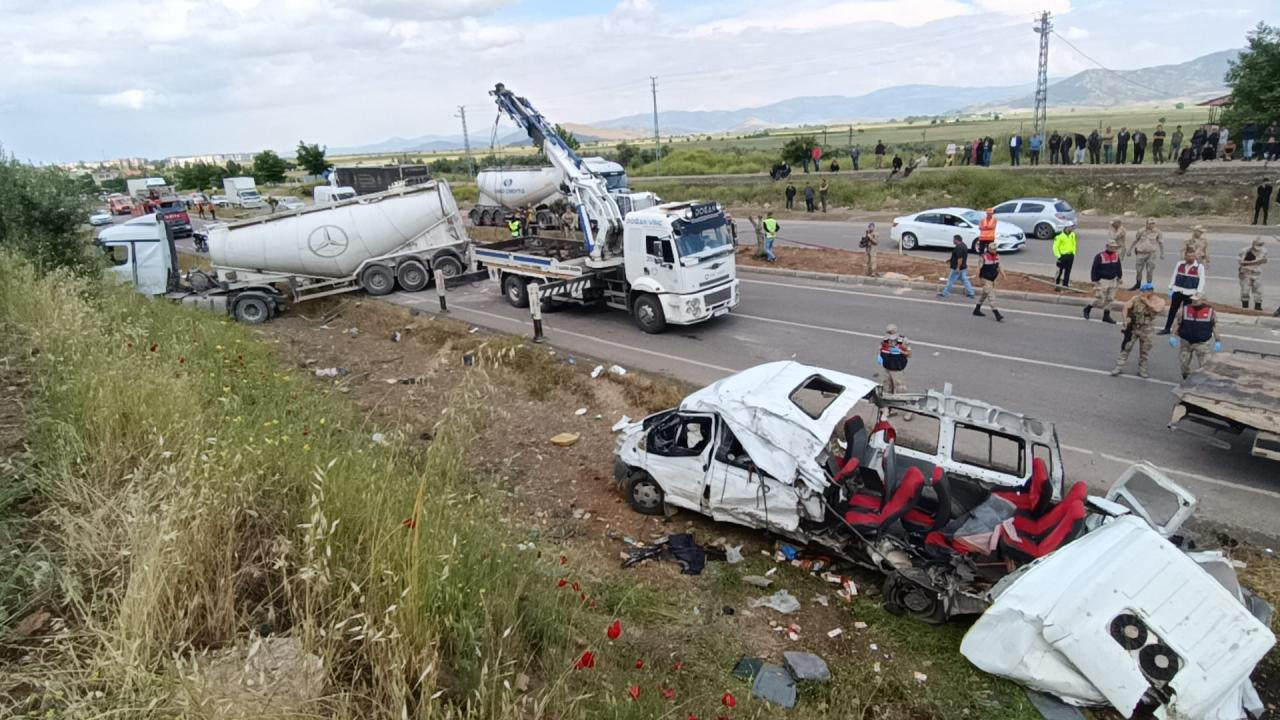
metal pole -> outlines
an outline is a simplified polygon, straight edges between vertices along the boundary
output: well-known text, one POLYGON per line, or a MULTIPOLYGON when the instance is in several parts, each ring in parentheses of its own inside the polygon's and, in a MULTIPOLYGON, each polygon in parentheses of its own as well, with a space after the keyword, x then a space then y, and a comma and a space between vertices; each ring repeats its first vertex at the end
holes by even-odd
POLYGON ((1043 136, 1043 132, 1047 122, 1047 77, 1049 37, 1053 27, 1050 13, 1046 11, 1041 14, 1033 28, 1039 36, 1039 56, 1037 82, 1035 95, 1034 128, 1036 134, 1043 136))
POLYGON ((461 120, 463 135, 465 155, 468 167, 471 175, 475 175, 475 164, 473 159, 469 142, 469 138, 465 113, 465 106, 458 106, 458 116, 461 120))
POLYGON ((655 144, 660 143, 658 116, 656 97, 656 76, 651 76, 651 87, 653 110, 653 118, 654 136, 655 144))
POLYGON ((543 343, 544 339, 542 323, 542 313, 540 293, 540 284, 537 282, 532 282, 526 285, 528 295, 530 311, 534 327, 534 332, 533 343, 543 343))
POLYGON ((441 313, 448 314, 449 312, 447 307, 445 278, 442 269, 434 269, 434 279, 439 301, 440 309, 441 313))

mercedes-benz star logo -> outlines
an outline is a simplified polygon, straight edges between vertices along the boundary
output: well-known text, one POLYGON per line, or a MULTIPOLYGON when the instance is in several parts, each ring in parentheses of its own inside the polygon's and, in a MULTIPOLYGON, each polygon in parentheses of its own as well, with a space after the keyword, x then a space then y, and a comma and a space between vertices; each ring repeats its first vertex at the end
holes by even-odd
POLYGON ((324 225, 315 229, 309 234, 307 242, 309 248, 314 255, 325 258, 333 258, 342 255, 349 246, 349 239, 345 230, 337 225, 324 225))

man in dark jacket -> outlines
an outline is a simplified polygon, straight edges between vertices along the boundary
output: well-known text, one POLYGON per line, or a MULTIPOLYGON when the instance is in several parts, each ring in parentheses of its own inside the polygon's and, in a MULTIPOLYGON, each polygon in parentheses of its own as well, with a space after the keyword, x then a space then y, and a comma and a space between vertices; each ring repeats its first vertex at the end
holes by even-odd
POLYGON ((797 190, 793 183, 788 182, 785 191, 785 198, 786 202, 785 207, 789 210, 794 208, 794 200, 797 190))
POLYGON ((1102 322, 1115 324, 1110 311, 1115 298, 1116 291, 1120 288, 1122 280, 1122 267, 1118 242, 1113 239, 1107 241, 1105 249, 1094 257, 1091 272, 1091 280, 1095 285, 1095 299, 1093 303, 1084 307, 1083 315, 1086 320, 1090 319, 1091 312, 1095 307, 1103 310, 1102 322))
POLYGON ((1116 138, 1117 142, 1116 164, 1126 164, 1128 146, 1131 136, 1126 127, 1122 127, 1116 138))
POLYGON ((1242 159, 1248 161, 1253 158, 1254 150, 1254 146, 1258 137, 1259 129, 1256 123, 1249 122, 1243 125, 1240 130, 1241 142, 1241 155, 1242 159))
POLYGON ((1165 162, 1164 147, 1166 136, 1167 134, 1162 124, 1158 124, 1153 134, 1152 148, 1153 150, 1153 159, 1156 164, 1161 164, 1165 162))
POLYGON ((1075 150, 1074 161, 1075 164, 1084 164, 1085 160, 1087 137, 1081 133, 1075 133, 1073 138, 1075 150))
POLYGON ((1147 135, 1142 130, 1136 130, 1133 135, 1134 151, 1133 164, 1142 164, 1145 157, 1145 152, 1148 141, 1147 135))
POLYGON ((1048 143, 1049 147, 1049 158, 1050 164, 1057 164, 1062 140, 1062 138, 1056 130, 1050 135, 1048 143))
POLYGON ((1063 133, 1062 140, 1060 146, 1060 156, 1059 160, 1060 164, 1067 165, 1071 164, 1072 150, 1072 139, 1073 137, 1071 133, 1063 133))
POLYGON ((1262 218, 1262 225, 1267 225, 1269 209, 1273 192, 1273 186, 1269 179, 1263 179, 1256 190, 1256 197, 1255 206, 1252 224, 1257 225, 1260 213, 1262 218))
POLYGON ((879 169, 883 167, 883 162, 886 151, 886 147, 882 141, 878 141, 874 149, 876 168, 879 169))
POLYGON ((988 135, 983 142, 983 165, 986 167, 990 167, 994 145, 994 139, 988 135))
POLYGON ((969 250, 964 243, 963 237, 959 235, 954 235, 952 252, 948 264, 950 270, 948 278, 942 291, 938 293, 938 297, 944 298, 948 297, 954 284, 958 280, 962 282, 967 298, 975 298, 975 292, 967 273, 967 261, 969 250))
POLYGON ((1101 137, 1095 128, 1088 137, 1086 142, 1088 150, 1090 164, 1100 164, 1101 137))
POLYGON ((810 184, 806 184, 804 192, 804 196, 806 205, 806 212, 811 213, 815 211, 815 193, 814 189, 810 184))

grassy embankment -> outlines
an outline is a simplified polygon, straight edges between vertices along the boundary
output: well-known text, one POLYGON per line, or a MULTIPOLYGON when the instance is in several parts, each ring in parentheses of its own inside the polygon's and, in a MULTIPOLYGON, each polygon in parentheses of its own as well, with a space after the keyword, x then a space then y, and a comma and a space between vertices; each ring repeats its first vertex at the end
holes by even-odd
MULTIPOLYGON (((0 529, 11 544, 3 558, 0 615, 9 635, 1 661, 0 708, 17 715, 157 717, 239 707, 197 670, 203 657, 230 646, 252 645, 255 631, 295 638, 324 661, 324 691, 315 704, 251 712, 259 718, 322 714, 333 717, 488 717, 643 718, 713 712, 723 691, 735 691, 742 706, 734 717, 762 717, 771 713, 726 674, 746 640, 716 624, 709 608, 744 604, 758 592, 739 578, 771 565, 758 555, 739 567, 717 565, 700 584, 675 575, 665 588, 581 558, 585 549, 541 543, 538 557, 514 549, 521 530, 496 512, 501 484, 471 468, 473 437, 484 427, 493 388, 522 388, 535 398, 582 383, 581 373, 511 339, 470 335, 465 326, 439 331, 433 342, 476 351, 480 366, 446 399, 429 445, 403 440, 387 429, 388 444, 371 441, 378 420, 356 413, 346 397, 287 367, 251 330, 208 315, 56 275, 43 278, 8 256, 0 266, 0 335, 8 349, 2 367, 25 375, 21 399, 30 450, 6 470, 0 529), (606 643, 603 630, 613 617, 624 618, 626 633, 617 643, 606 643), (598 653, 594 671, 574 671, 574 662, 586 647, 598 653), (583 581, 583 599, 556 586, 563 573, 583 581), (639 702, 627 699, 631 682, 645 688, 639 702), (21 634, 12 628, 49 613, 21 634), (643 673, 632 666, 637 656, 650 659, 643 673), (662 698, 659 687, 677 688, 675 699, 662 698)), ((963 627, 932 628, 886 616, 875 599, 860 599, 849 611, 872 625, 864 637, 893 647, 893 660, 852 642, 832 661, 839 683, 807 689, 798 718, 818 718, 834 707, 870 718, 1030 717, 1017 688, 978 673, 954 653, 963 627), (927 687, 910 679, 916 668, 930 675, 927 687)), ((804 572, 785 567, 778 578, 798 594, 824 587, 804 572)))

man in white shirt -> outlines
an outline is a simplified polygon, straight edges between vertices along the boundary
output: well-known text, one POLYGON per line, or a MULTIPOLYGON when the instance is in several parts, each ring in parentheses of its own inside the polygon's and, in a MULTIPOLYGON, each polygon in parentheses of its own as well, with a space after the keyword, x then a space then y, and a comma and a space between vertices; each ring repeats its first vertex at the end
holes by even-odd
POLYGON ((953 165, 955 155, 957 151, 956 143, 952 142, 946 146, 946 158, 945 165, 949 167, 953 165))

